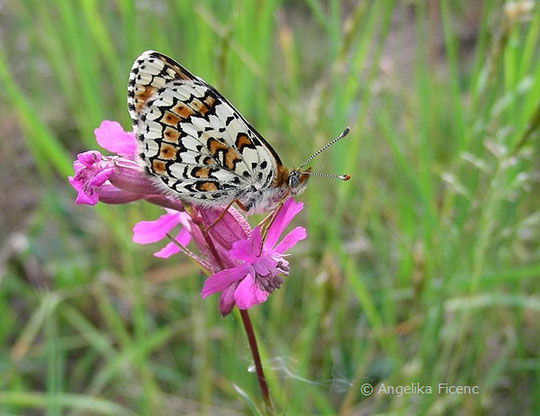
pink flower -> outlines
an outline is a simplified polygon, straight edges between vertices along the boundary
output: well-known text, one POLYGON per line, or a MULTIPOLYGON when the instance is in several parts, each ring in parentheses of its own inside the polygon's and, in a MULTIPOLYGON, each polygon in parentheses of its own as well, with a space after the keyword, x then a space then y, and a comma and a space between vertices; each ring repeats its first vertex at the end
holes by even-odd
MULTIPOLYGON (((163 215, 154 221, 141 221, 134 226, 132 239, 135 243, 144 244, 156 242, 166 238, 168 233, 180 223, 183 227, 175 240, 184 247, 192 240, 202 254, 203 259, 189 252, 186 253, 208 270, 213 271, 218 271, 225 267, 234 267, 237 263, 229 258, 227 253, 231 248, 233 243, 239 239, 244 239, 252 232, 245 218, 232 207, 224 214, 219 210, 207 209, 203 210, 193 206, 189 214, 171 209, 167 209, 167 214, 163 215), (221 214, 222 219, 207 231, 208 241, 198 226, 204 228, 213 222, 221 214)), ((180 249, 177 244, 170 242, 154 256, 166 258, 173 254, 179 253, 180 249)))
POLYGON ((99 201, 111 204, 125 203, 143 199, 166 208, 171 208, 182 211, 184 206, 177 199, 167 196, 143 170, 142 166, 135 161, 137 146, 134 134, 125 132, 119 123, 111 121, 103 121, 98 129, 93 130, 98 144, 110 151, 118 155, 114 156, 103 156, 99 151, 89 151, 79 154, 74 164, 74 176, 67 178, 77 192, 76 203, 94 205, 99 201))
POLYGON ((205 228, 211 226, 207 232, 208 238, 207 240, 199 229, 195 229, 192 234, 195 242, 200 251, 206 256, 215 271, 236 266, 237 262, 229 257, 228 252, 236 241, 248 238, 251 234, 252 230, 245 218, 235 209, 230 207, 226 213, 219 209, 195 209, 195 220, 205 228), (215 222, 220 217, 219 221, 215 222))
POLYGON ((291 197, 283 206, 269 228, 266 239, 262 240, 260 228, 258 227, 246 238, 235 241, 227 254, 231 260, 236 261, 237 265, 215 273, 205 281, 201 294, 203 298, 217 292, 222 292, 220 298, 220 312, 224 315, 228 314, 236 304, 239 309, 247 309, 257 304, 265 301, 270 293, 281 285, 282 280, 278 275, 289 273, 289 264, 283 253, 307 236, 304 227, 296 227, 290 232, 278 243, 279 237, 297 213, 303 209, 303 203, 296 203, 291 197))
POLYGON ((88 151, 78 155, 76 160, 73 165, 75 173, 73 177, 68 178, 70 184, 74 187, 78 194, 75 202, 78 204, 84 204, 95 205, 99 200, 97 191, 109 178, 114 171, 114 164, 109 159, 104 159, 100 153, 96 151, 88 151))
POLYGON ((204 283, 201 293, 203 299, 214 293, 220 292, 219 309, 223 316, 229 314, 235 305, 242 309, 247 309, 266 300, 271 293, 283 283, 281 275, 289 275, 289 265, 285 252, 307 236, 303 227, 296 227, 278 242, 282 233, 292 220, 303 208, 303 204, 297 203, 291 198, 286 201, 267 230, 264 239, 260 226, 252 230, 245 218, 232 207, 223 213, 222 209, 203 208, 193 205, 187 214, 182 202, 163 191, 137 161, 137 145, 133 133, 125 132, 119 123, 104 120, 94 132, 99 145, 116 154, 110 157, 93 150, 79 154, 74 164, 74 176, 67 178, 77 192, 76 203, 94 205, 98 202, 118 204, 144 200, 166 208, 167 213, 152 221, 141 221, 133 227, 133 241, 140 244, 154 243, 168 237, 170 232, 179 227, 176 237, 155 253, 155 257, 166 258, 181 251, 196 261, 210 276, 204 283), (198 249, 198 255, 186 248, 191 241, 198 249))
POLYGON ((104 120, 99 127, 94 130, 95 137, 98 144, 105 149, 111 152, 125 157, 129 159, 133 159, 137 151, 137 145, 134 133, 132 132, 125 132, 119 122, 104 120))
MULTIPOLYGON (((159 241, 166 237, 169 232, 178 225, 183 225, 175 239, 183 247, 187 246, 191 239, 190 231, 191 227, 190 217, 188 213, 167 209, 167 214, 162 215, 156 221, 141 221, 134 225, 132 239, 135 243, 142 244, 147 244, 159 241)), ((153 254, 157 257, 166 258, 179 252, 180 248, 171 241, 165 247, 153 254)))

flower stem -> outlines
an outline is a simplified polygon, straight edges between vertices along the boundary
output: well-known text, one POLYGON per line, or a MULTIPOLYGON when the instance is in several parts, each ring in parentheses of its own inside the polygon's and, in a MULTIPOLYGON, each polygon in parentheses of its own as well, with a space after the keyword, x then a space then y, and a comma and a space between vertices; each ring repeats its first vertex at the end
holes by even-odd
POLYGON ((255 366, 256 372, 266 409, 268 414, 273 414, 273 410, 268 387, 267 385, 262 366, 258 349, 257 343, 250 318, 247 310, 240 310, 241 315, 243 324, 247 335, 255 366))

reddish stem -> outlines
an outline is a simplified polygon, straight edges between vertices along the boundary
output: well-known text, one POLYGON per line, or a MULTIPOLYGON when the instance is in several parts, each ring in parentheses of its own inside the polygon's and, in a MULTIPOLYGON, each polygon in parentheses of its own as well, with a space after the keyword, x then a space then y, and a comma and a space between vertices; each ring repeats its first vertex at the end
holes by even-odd
MULTIPOLYGON (((248 339, 254 362, 258 380, 261 390, 265 406, 266 413, 270 415, 274 414, 268 388, 264 374, 261 362, 256 339, 251 321, 247 310, 240 310, 242 320, 248 339)), ((205 228, 199 224, 199 227, 210 249, 221 269, 225 268, 216 249, 211 237, 205 228)))
POLYGON ((257 376, 260 387, 265 405, 267 410, 269 414, 273 413, 272 405, 268 388, 264 374, 261 362, 256 339, 253 329, 251 321, 247 310, 240 310, 241 315, 243 324, 247 335, 255 366, 257 376))

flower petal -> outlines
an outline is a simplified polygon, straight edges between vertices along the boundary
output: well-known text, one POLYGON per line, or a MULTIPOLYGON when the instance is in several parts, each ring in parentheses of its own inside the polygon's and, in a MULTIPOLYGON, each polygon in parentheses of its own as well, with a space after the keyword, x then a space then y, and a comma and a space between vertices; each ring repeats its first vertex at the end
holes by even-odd
POLYGON ((137 149, 137 144, 133 133, 125 132, 122 127, 118 122, 104 120, 99 127, 94 130, 95 137, 97 142, 100 146, 113 153, 126 156, 132 159, 137 149))
MULTIPOLYGON (((180 252, 180 249, 176 243, 171 240, 167 245, 160 250, 154 253, 154 256, 160 258, 167 258, 174 254, 180 252)), ((180 245, 184 247, 188 245, 191 239, 191 236, 188 229, 182 228, 178 234, 175 238, 176 242, 180 244, 180 245)))
POLYGON ((74 162, 74 170, 78 170, 75 164, 78 163, 82 164, 84 166, 88 167, 92 165, 101 161, 102 157, 101 153, 97 151, 91 150, 78 154, 77 157, 77 161, 74 162))
POLYGON ((277 261, 270 255, 265 251, 263 251, 258 259, 252 265, 256 273, 260 275, 265 276, 270 274, 274 274, 276 275, 280 273, 276 269, 277 261))
POLYGON ((221 291, 225 289, 236 281, 244 278, 248 272, 250 266, 246 264, 223 270, 216 273, 205 280, 201 293, 203 299, 212 294, 221 291))
POLYGON ((239 283, 234 283, 223 290, 219 297, 219 310, 222 316, 224 317, 230 313, 234 307, 235 303, 234 298, 234 293, 239 283))
POLYGON ((109 179, 112 184, 121 189, 131 192, 142 194, 160 194, 164 193, 162 189, 151 176, 144 172, 141 166, 137 162, 121 157, 113 157, 108 158, 114 161, 114 171, 109 179))
POLYGON ((276 217, 270 226, 265 242, 265 246, 270 247, 274 247, 278 239, 281 234, 291 221, 303 208, 303 203, 299 203, 294 201, 294 200, 291 196, 283 205, 280 210, 276 217))
POLYGON ((200 251, 209 258, 213 258, 213 255, 205 239, 203 234, 200 229, 198 225, 194 225, 191 230, 193 241, 200 251))
POLYGON ((261 231, 260 227, 256 227, 253 231, 250 237, 251 242, 253 247, 252 248, 253 252, 257 257, 261 251, 262 243, 262 238, 261 231))
POLYGON ((85 188, 83 183, 73 177, 68 177, 68 181, 77 192, 77 196, 75 200, 75 204, 81 204, 96 205, 99 199, 97 194, 92 188, 84 189, 85 188))
POLYGON ((141 199, 145 196, 143 195, 125 191, 117 188, 111 184, 105 183, 100 187, 97 191, 99 202, 110 204, 122 204, 131 202, 137 200, 141 199))
POLYGON ((209 231, 213 238, 218 241, 221 245, 227 249, 230 249, 233 243, 239 240, 247 238, 251 234, 251 229, 244 217, 231 207, 226 213, 223 213, 223 209, 212 209, 206 208, 198 209, 204 225, 208 227, 213 224, 209 231), (214 222, 222 214, 222 218, 214 224, 214 222))
POLYGON ((87 185, 88 187, 97 188, 98 188, 106 182, 114 171, 114 168, 107 168, 100 170, 96 170, 94 175, 89 178, 87 185))
POLYGON ((149 202, 164 208, 168 208, 173 209, 177 211, 184 211, 184 207, 182 203, 178 199, 164 195, 152 195, 150 196, 144 196, 144 199, 149 202))
POLYGON ((257 304, 264 302, 267 298, 269 294, 268 292, 260 290, 255 283, 253 278, 249 275, 241 281, 234 293, 234 297, 236 304, 239 309, 247 309, 257 304))
POLYGON ((180 245, 184 247, 188 245, 191 239, 191 235, 189 231, 189 229, 184 227, 185 228, 182 228, 178 234, 175 239, 180 245))
POLYGON ((278 244, 274 250, 279 253, 283 253, 293 246, 298 242, 306 238, 307 234, 305 228, 300 226, 296 227, 285 236, 282 241, 278 244))
POLYGON ((232 247, 228 252, 228 253, 231 258, 243 261, 247 263, 254 263, 257 259, 258 251, 253 249, 253 244, 251 240, 241 240, 235 242, 232 247))
POLYGON ((243 240, 236 241, 233 245, 231 249, 228 253, 230 257, 239 260, 243 261, 247 263, 252 263, 256 262, 261 252, 262 237, 261 236, 260 227, 256 227, 248 238, 243 240))
POLYGON ((154 256, 160 258, 168 258, 171 256, 180 252, 180 249, 174 242, 170 241, 167 245, 158 251, 154 253, 154 256))
POLYGON ((103 157, 98 151, 87 151, 78 155, 77 159, 74 163, 74 175, 68 178, 69 182, 78 193, 75 203, 80 204, 87 204, 94 205, 99 201, 98 192, 101 186, 107 181, 114 171, 114 166, 112 161, 103 157))
POLYGON ((135 243, 142 244, 146 244, 156 242, 164 238, 168 232, 172 230, 177 225, 180 223, 180 219, 178 214, 164 214, 154 221, 141 221, 134 225, 132 239, 135 243))
POLYGON ((78 204, 96 205, 99 200, 97 195, 93 192, 87 193, 79 192, 75 200, 75 204, 80 205, 78 204))
POLYGON ((78 192, 82 190, 84 186, 84 184, 74 176, 69 176, 68 179, 68 181, 73 188, 78 192))

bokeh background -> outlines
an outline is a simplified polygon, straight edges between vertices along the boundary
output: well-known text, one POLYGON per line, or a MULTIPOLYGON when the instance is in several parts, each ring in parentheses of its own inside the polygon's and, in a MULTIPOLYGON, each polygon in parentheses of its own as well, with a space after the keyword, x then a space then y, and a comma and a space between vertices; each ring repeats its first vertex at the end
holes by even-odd
POLYGON ((349 124, 353 132, 312 164, 317 171, 352 174, 349 183, 314 177, 302 199, 306 208, 294 223, 307 227, 309 237, 293 250, 291 275, 267 303, 251 309, 277 414, 366 415, 370 414, 481 415, 539 414, 540 398, 539 324, 540 302, 538 127, 540 116, 540 9, 535 1, 369 1, 305 0, 104 1, 0 0, 0 235, 0 414, 100 415, 255 414, 262 409, 250 354, 237 311, 222 320, 215 297, 202 301, 199 294, 204 277, 181 254, 165 261, 151 256, 160 246, 138 246, 130 240, 134 223, 156 218, 163 212, 150 204, 75 206, 75 191, 66 183, 76 153, 97 148, 92 131, 105 119, 118 121, 129 131, 125 88, 131 63, 143 50, 154 49, 169 55, 219 89, 275 147, 288 167, 296 165, 349 124), (434 386, 434 394, 362 394, 363 382, 378 386, 434 386), (437 394, 438 383, 479 387, 479 394, 437 394))

